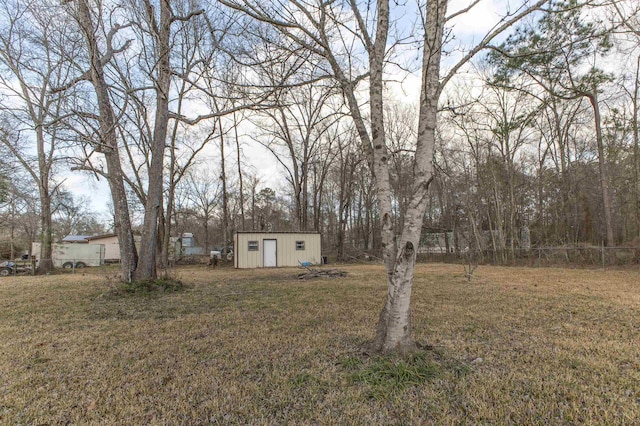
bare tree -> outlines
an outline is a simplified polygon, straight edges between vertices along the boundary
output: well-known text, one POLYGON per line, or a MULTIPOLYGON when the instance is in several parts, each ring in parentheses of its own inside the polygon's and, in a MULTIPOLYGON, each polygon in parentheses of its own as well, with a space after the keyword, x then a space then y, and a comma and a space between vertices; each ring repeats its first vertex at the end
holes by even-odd
POLYGON ((98 221, 97 214, 90 209, 90 198, 86 196, 75 196, 71 191, 61 190, 56 192, 53 198, 53 207, 52 211, 54 227, 54 232, 59 240, 68 235, 98 235, 104 233, 104 225, 98 221))
MULTIPOLYGON (((341 112, 331 107, 330 103, 336 92, 333 87, 316 83, 293 88, 279 89, 277 96, 278 107, 263 112, 252 121, 260 129, 256 140, 268 149, 285 170, 295 206, 295 226, 300 230, 310 230, 309 212, 311 204, 310 195, 310 188, 313 170, 323 163, 320 157, 326 157, 322 142, 331 142, 324 137, 340 117, 341 112)), ((274 85, 278 84, 273 78, 269 83, 274 85)))
MULTIPOLYGON (((206 64, 213 63, 216 51, 216 41, 212 39, 211 29, 207 24, 211 18, 205 19, 201 15, 180 23, 180 29, 174 33, 173 62, 173 74, 179 77, 172 80, 172 90, 176 95, 170 115, 182 116, 192 103, 191 99, 198 96, 202 92, 198 89, 198 85, 209 72, 209 68, 206 64)), ((161 215, 162 225, 159 229, 162 246, 159 265, 166 267, 168 262, 169 246, 174 220, 176 189, 189 170, 198 163, 198 157, 212 139, 210 132, 200 128, 192 128, 177 118, 170 121, 168 151, 166 169, 166 192, 165 201, 161 215)), ((209 96, 205 96, 205 103, 208 103, 209 96)), ((183 7, 188 7, 183 3, 183 7)))
POLYGON ((596 146, 598 154, 599 179, 604 216, 603 221, 607 246, 615 246, 615 240, 612 213, 612 202, 610 192, 610 182, 603 138, 601 103, 599 99, 603 85, 611 80, 611 76, 596 68, 597 59, 611 47, 608 36, 610 30, 599 26, 582 16, 583 10, 570 2, 567 7, 562 3, 557 4, 532 25, 524 25, 495 51, 500 55, 495 57, 504 65, 504 75, 507 80, 511 74, 524 73, 542 87, 552 96, 564 100, 585 98, 592 107, 596 146), (591 68, 586 72, 578 71, 586 65, 591 68))
MULTIPOLYGON (((125 50, 129 44, 128 40, 119 46, 114 46, 114 38, 122 28, 127 28, 126 24, 116 24, 110 29, 105 29, 102 22, 101 7, 91 7, 88 0, 69 0, 65 3, 73 3, 69 7, 69 12, 75 17, 85 39, 88 64, 73 81, 62 87, 57 88, 56 91, 68 90, 84 81, 88 81, 94 89, 98 112, 97 117, 98 124, 97 133, 90 142, 90 146, 98 153, 104 155, 107 171, 100 171, 109 183, 114 210, 114 227, 118 237, 121 260, 122 280, 132 281, 138 258, 133 236, 123 172, 120 159, 117 130, 117 120, 110 96, 110 87, 105 74, 105 66, 119 53, 125 50), (101 48, 98 40, 105 40, 106 45, 101 48), (102 31, 103 38, 97 31, 102 31)), ((97 173, 97 169, 88 163, 87 169, 97 173)))
POLYGON ((177 188, 190 170, 199 163, 198 159, 200 154, 211 141, 211 137, 203 134, 202 129, 192 129, 186 128, 176 119, 172 132, 169 159, 167 170, 166 198, 165 207, 163 211, 164 229, 162 233, 162 252, 160 264, 166 266, 168 262, 169 247, 173 226, 177 221, 175 217, 176 205, 176 194, 177 188), (179 132, 178 127, 183 127, 179 132))
MULTIPOLYGON (((136 276, 140 279, 154 278, 154 273, 151 259, 157 251, 150 248, 158 238, 162 241, 162 253, 160 263, 165 264, 168 251, 175 188, 189 167, 196 163, 196 157, 211 140, 225 137, 222 117, 241 110, 245 104, 255 105, 261 102, 238 96, 234 88, 236 76, 229 77, 227 69, 231 61, 223 57, 230 54, 222 49, 231 24, 233 20, 218 14, 214 6, 206 12, 197 2, 185 1, 179 2, 159 1, 159 6, 149 0, 131 3, 140 36, 142 61, 145 65, 145 75, 151 83, 151 98, 156 101, 156 107, 152 114, 154 121, 153 126, 146 123, 147 114, 138 114, 142 119, 138 127, 143 140, 148 143, 139 148, 148 173, 147 190, 141 188, 141 180, 134 181, 145 205, 145 222, 143 229, 141 258, 136 276), (209 120, 214 120, 214 130, 198 144, 191 144, 188 155, 179 155, 177 151, 180 145, 176 138, 180 127, 185 125, 206 127, 209 120), (169 174, 166 203, 162 203, 162 180, 164 148, 168 134, 166 124, 172 120, 172 125, 168 164, 169 174), (187 113, 204 107, 209 107, 212 112, 189 118, 187 113), (173 92, 177 95, 175 102, 170 99, 173 92), (159 228, 151 226, 160 219, 159 228), (237 100, 242 100, 242 106, 234 105, 237 100), (149 44, 155 49, 145 49, 149 44), (169 87, 174 80, 174 89, 169 87), (160 229, 160 235, 153 229, 160 229)), ((223 190, 224 230, 229 231, 228 191, 223 190)), ((143 93, 150 90, 148 85, 140 87, 127 83, 133 90, 143 93)), ((137 101, 138 109, 147 110, 145 101, 137 101)), ((132 165, 139 161, 139 156, 130 155, 132 165)), ((223 165, 222 172, 223 179, 227 169, 223 165)), ((225 141, 221 139, 221 151, 225 141)))
POLYGON ((159 214, 163 203, 163 183, 164 157, 167 135, 169 112, 171 72, 170 60, 171 50, 171 27, 173 23, 180 21, 187 21, 194 16, 202 13, 202 10, 190 10, 185 16, 174 14, 170 0, 159 0, 159 14, 150 0, 143 0, 143 5, 145 12, 145 29, 151 36, 155 48, 154 75, 153 79, 156 101, 152 143, 150 151, 151 159, 148 175, 148 186, 144 221, 140 246, 140 257, 134 275, 136 280, 156 279, 157 275, 156 257, 157 251, 159 214))
POLYGON ((0 5, 0 19, 2 27, 0 31, 0 89, 3 93, 0 103, 3 124, 0 133, 0 141, 20 163, 37 186, 40 202, 40 236, 41 246, 38 269, 41 273, 49 272, 53 267, 51 258, 52 230, 52 195, 62 182, 55 178, 56 165, 60 160, 66 137, 61 121, 68 103, 67 94, 52 93, 52 89, 65 84, 73 66, 68 60, 67 54, 73 55, 78 50, 78 40, 70 27, 63 23, 68 20, 60 8, 47 3, 3 1, 0 5))
POLYGON ((220 204, 221 198, 221 188, 217 180, 212 179, 208 174, 202 171, 198 172, 193 171, 189 173, 185 182, 189 207, 201 225, 203 230, 203 236, 202 243, 206 250, 209 250, 210 240, 210 225, 220 204))
POLYGON ((358 147, 357 136, 352 127, 347 130, 333 137, 335 154, 330 168, 328 181, 335 186, 334 194, 331 196, 330 209, 335 215, 336 219, 333 227, 334 241, 337 260, 346 260, 346 249, 348 233, 351 229, 349 219, 353 212, 358 182, 364 181, 363 176, 357 174, 358 168, 362 162, 358 147))
POLYGON ((232 124, 236 149, 236 162, 238 177, 239 188, 238 191, 240 215, 240 219, 239 230, 244 231, 246 226, 245 221, 245 213, 244 182, 242 168, 242 155, 240 139, 238 129, 242 120, 238 118, 238 115, 235 111, 232 115, 233 119, 233 124, 232 124))
MULTIPOLYGON (((490 43, 493 39, 520 19, 547 2, 541 1, 524 5, 504 18, 492 31, 458 60, 445 76, 440 76, 440 62, 444 44, 444 31, 447 20, 447 0, 428 1, 424 10, 424 26, 421 97, 416 147, 413 165, 412 197, 409 202, 401 234, 396 239, 388 163, 389 155, 385 138, 384 119, 383 75, 389 51, 390 3, 385 0, 378 1, 374 11, 368 9, 372 3, 359 4, 356 0, 349 2, 350 11, 342 9, 342 3, 324 2, 314 4, 295 2, 275 2, 272 6, 245 1, 222 0, 224 4, 246 13, 253 18, 274 26, 295 45, 311 51, 326 61, 326 69, 340 86, 362 142, 363 151, 372 165, 375 177, 382 238, 383 255, 388 285, 387 299, 381 313, 375 338, 370 347, 374 352, 406 352, 416 347, 411 337, 410 306, 411 291, 417 246, 426 205, 426 194, 433 175, 433 153, 439 97, 444 86, 462 66, 490 43), (353 64, 358 60, 349 54, 353 52, 348 46, 362 47, 366 57, 364 73, 369 79, 368 99, 371 120, 368 126, 358 98, 357 85, 361 78, 353 75, 354 68, 345 68, 344 64, 353 64), (352 23, 358 31, 355 37, 345 35, 353 29, 352 23), (367 17, 375 17, 367 22, 367 17)), ((449 18, 471 9, 480 2, 473 2, 468 8, 453 14, 449 18)))
MULTIPOLYGON (((128 30, 127 35, 132 37, 116 52, 121 54, 113 58, 111 72, 108 91, 120 103, 121 113, 118 120, 114 121, 119 136, 124 142, 122 151, 129 165, 129 175, 122 173, 122 177, 144 206, 144 220, 139 248, 140 258, 136 263, 133 278, 137 280, 154 279, 157 275, 157 255, 165 248, 165 255, 159 258, 166 260, 169 232, 160 222, 164 214, 164 182, 165 148, 169 134, 169 124, 171 96, 171 83, 174 76, 191 75, 193 64, 202 60, 197 57, 199 39, 195 31, 191 32, 190 21, 204 12, 191 2, 170 2, 166 0, 132 0, 119 9, 118 16, 129 21, 116 27, 106 41, 111 41, 115 34, 124 27, 128 30), (172 67, 173 49, 183 49, 177 60, 180 67, 172 67)), ((183 80, 183 85, 179 89, 177 106, 179 112, 183 106, 182 101, 191 84, 183 80)), ((177 123, 171 133, 171 161, 175 160, 175 139, 177 132, 177 123)), ((178 173, 174 173, 176 165, 172 163, 170 173, 172 183, 178 173)), ((96 18, 102 19, 104 11, 97 9, 96 18)))
POLYGON ((38 233, 40 222, 38 195, 38 191, 34 189, 35 184, 32 179, 24 175, 26 171, 10 160, 10 154, 1 148, 0 153, 6 159, 0 167, 0 232, 2 243, 0 247, 0 257, 14 259, 20 253, 31 253, 31 244, 35 239, 38 233))
POLYGON ((635 59, 629 80, 631 87, 623 84, 623 90, 631 103, 631 112, 630 121, 631 135, 633 142, 633 180, 635 184, 633 188, 633 198, 634 212, 636 219, 636 233, 640 238, 640 127, 639 123, 640 117, 640 57, 637 53, 640 48, 640 6, 630 2, 612 1, 610 5, 614 12, 611 17, 612 25, 619 29, 618 39, 623 42, 619 44, 618 49, 622 55, 635 59))

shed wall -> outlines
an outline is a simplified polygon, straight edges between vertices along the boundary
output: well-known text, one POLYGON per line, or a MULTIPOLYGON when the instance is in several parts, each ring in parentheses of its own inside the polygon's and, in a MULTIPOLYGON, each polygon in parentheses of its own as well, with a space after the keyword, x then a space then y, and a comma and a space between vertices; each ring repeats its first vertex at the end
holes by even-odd
POLYGON ((313 264, 317 264, 321 263, 321 235, 310 233, 236 233, 234 239, 234 243, 235 257, 234 262, 236 268, 255 268, 264 266, 264 240, 276 240, 277 248, 277 267, 290 266, 298 266, 302 262, 309 262, 313 264), (249 241, 257 241, 258 250, 254 251, 249 251, 249 241), (304 250, 296 250, 296 244, 299 241, 304 241, 304 250))

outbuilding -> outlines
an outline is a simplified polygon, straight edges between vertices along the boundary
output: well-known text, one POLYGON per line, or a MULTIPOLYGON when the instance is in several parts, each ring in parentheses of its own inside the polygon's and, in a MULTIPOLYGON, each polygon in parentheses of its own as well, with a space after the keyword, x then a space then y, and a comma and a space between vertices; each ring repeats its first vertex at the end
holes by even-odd
POLYGON ((92 236, 86 238, 87 241, 92 244, 103 244, 105 248, 105 262, 107 263, 120 262, 120 251, 118 238, 116 234, 112 233, 113 234, 108 234, 92 236))
POLYGON ((234 267, 242 268, 298 266, 302 264, 318 264, 322 263, 321 246, 321 235, 316 232, 265 232, 246 231, 234 233, 234 267))

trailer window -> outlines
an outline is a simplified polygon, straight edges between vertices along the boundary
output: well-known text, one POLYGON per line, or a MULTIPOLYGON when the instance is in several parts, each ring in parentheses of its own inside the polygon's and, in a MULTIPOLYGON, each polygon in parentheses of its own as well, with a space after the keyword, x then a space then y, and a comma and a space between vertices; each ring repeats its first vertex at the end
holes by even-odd
POLYGON ((296 250, 305 250, 305 241, 296 241, 296 250))
POLYGON ((258 241, 248 241, 248 251, 257 251, 259 250, 258 241))

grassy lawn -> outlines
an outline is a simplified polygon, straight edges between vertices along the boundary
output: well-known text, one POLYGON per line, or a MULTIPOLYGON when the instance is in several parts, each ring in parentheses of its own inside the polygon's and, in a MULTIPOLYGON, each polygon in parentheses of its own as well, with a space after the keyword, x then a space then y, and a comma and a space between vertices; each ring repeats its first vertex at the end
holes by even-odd
POLYGON ((419 342, 434 348, 408 360, 364 356, 359 349, 372 336, 386 290, 381 266, 346 266, 347 278, 298 281, 296 269, 248 271, 191 267, 176 271, 186 286, 182 291, 146 294, 116 293, 108 277, 88 271, 84 274, 0 278, 0 424, 363 424, 637 424, 640 420, 640 274, 636 271, 609 271, 480 267, 469 284, 460 265, 419 265, 414 284, 413 315, 414 335, 419 342))

